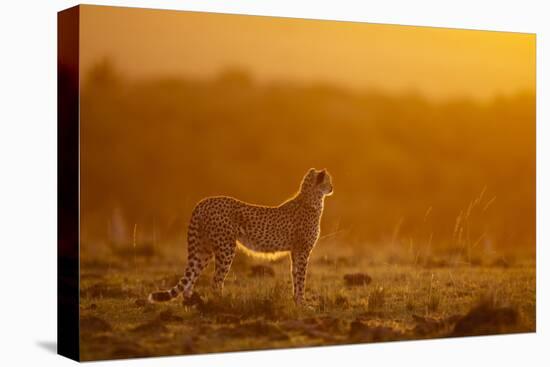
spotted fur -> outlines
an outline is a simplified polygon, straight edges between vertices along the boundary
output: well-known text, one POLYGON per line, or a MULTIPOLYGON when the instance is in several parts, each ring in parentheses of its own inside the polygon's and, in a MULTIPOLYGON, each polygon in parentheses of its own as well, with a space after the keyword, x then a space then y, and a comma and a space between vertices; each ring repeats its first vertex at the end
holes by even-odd
POLYGON ((294 295, 295 302, 299 304, 303 301, 308 260, 311 252, 320 235, 320 222, 323 210, 325 197, 332 194, 332 184, 330 174, 325 170, 310 169, 304 177, 297 194, 280 205, 274 207, 249 204, 233 198, 224 196, 206 198, 199 202, 193 210, 188 229, 188 263, 183 276, 175 287, 170 290, 150 293, 149 301, 168 301, 182 293, 186 299, 191 298, 196 280, 213 257, 215 262, 215 271, 213 281, 213 288, 221 293, 224 281, 232 263, 237 245, 244 247, 250 254, 265 254, 269 256, 290 253, 294 295))

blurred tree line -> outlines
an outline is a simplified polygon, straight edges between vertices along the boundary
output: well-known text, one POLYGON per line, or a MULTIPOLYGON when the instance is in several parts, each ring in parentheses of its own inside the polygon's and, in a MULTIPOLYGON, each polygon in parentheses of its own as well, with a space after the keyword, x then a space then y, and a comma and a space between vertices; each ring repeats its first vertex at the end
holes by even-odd
POLYGON ((325 84, 302 84, 285 81, 274 83, 258 83, 246 70, 230 68, 213 78, 170 77, 138 80, 127 79, 107 60, 98 64, 84 76, 81 93, 81 230, 83 241, 99 242, 131 240, 131 228, 137 223, 143 238, 165 241, 184 238, 191 209, 203 196, 228 195, 256 204, 278 205, 296 191, 302 176, 309 167, 327 168, 333 176, 335 194, 327 199, 322 233, 351 246, 407 240, 444 246, 457 246, 458 229, 473 242, 491 248, 516 248, 534 252, 535 236, 535 95, 527 92, 483 102, 464 98, 435 103, 413 93, 393 95, 375 91, 357 92, 325 84))

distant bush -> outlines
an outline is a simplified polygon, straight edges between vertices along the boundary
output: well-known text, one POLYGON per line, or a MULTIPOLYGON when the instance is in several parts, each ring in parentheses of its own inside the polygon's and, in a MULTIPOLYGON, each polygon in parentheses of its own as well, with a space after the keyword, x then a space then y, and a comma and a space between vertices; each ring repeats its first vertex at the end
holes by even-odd
POLYGON ((535 230, 535 96, 528 93, 481 102, 473 100, 428 101, 417 95, 394 95, 371 92, 353 92, 328 85, 303 85, 288 83, 259 84, 245 71, 232 69, 211 80, 176 78, 128 80, 120 76, 107 61, 96 67, 84 81, 81 99, 81 178, 82 234, 84 239, 109 241, 113 230, 124 233, 137 222, 141 241, 182 239, 193 205, 204 196, 224 194, 259 204, 277 205, 297 190, 302 175, 308 167, 328 168, 334 178, 334 195, 328 199, 323 224, 325 234, 341 230, 336 239, 354 246, 369 243, 407 242, 411 238, 438 246, 456 247, 455 221, 483 191, 483 200, 462 230, 469 232, 472 244, 483 234, 476 246, 489 251, 494 248, 525 248, 534 252, 535 230))

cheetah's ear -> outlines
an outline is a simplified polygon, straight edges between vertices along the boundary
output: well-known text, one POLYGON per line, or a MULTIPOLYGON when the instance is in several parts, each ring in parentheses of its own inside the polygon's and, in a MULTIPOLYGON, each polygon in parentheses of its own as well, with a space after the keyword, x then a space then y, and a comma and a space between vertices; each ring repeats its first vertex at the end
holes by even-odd
POLYGON ((317 176, 317 181, 316 179, 317 184, 319 184, 323 182, 326 174, 326 172, 327 171, 323 170, 319 172, 317 176))

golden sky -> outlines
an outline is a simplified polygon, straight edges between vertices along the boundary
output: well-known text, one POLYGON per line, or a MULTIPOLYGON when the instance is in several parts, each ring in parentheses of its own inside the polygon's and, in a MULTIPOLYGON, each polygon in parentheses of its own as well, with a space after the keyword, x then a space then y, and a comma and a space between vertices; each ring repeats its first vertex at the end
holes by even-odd
POLYGON ((306 82, 330 82, 346 87, 365 89, 372 88, 401 93, 415 91, 434 99, 462 96, 485 98, 501 93, 514 93, 520 90, 535 90, 535 34, 459 30, 436 28, 251 16, 93 6, 83 6, 81 13, 81 66, 84 72, 96 62, 108 56, 128 76, 146 77, 171 74, 209 77, 228 67, 239 67, 249 70, 258 81, 286 80, 306 82))

